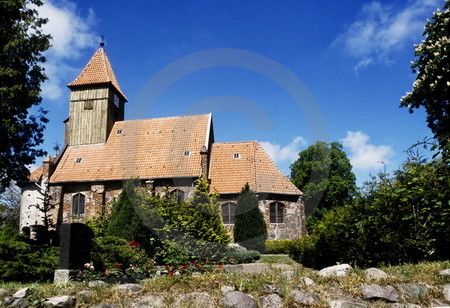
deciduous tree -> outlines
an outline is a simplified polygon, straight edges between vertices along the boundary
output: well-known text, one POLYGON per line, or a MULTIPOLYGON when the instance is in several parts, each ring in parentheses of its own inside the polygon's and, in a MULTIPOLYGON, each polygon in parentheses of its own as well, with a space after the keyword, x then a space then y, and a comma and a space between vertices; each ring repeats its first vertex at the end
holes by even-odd
POLYGON ((41 0, 9 0, 0 2, 1 17, 0 22, 0 189, 8 186, 12 180, 20 181, 25 179, 29 171, 26 166, 34 163, 36 158, 45 155, 44 150, 36 148, 43 142, 43 131, 48 120, 45 116, 46 111, 39 109, 36 115, 30 114, 30 108, 39 105, 42 99, 40 95, 40 85, 46 78, 41 64, 46 61, 42 53, 50 47, 50 36, 42 34, 41 26, 46 23, 45 19, 38 17, 37 11, 32 6, 42 6, 41 0))
POLYGON ((406 94, 401 100, 400 107, 407 107, 411 113, 418 108, 423 107, 426 112, 426 118, 428 126, 432 131, 441 151, 448 164, 450 161, 450 0, 446 0, 443 10, 437 10, 433 15, 432 19, 427 22, 424 32, 425 39, 419 44, 415 46, 415 53, 416 59, 412 64, 413 71, 417 76, 415 83, 414 81, 412 92, 406 94))

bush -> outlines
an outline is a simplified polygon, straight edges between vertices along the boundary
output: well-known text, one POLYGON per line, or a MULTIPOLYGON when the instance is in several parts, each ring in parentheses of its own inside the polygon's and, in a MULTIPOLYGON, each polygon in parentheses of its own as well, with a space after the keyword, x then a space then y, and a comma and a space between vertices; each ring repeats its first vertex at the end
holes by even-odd
POLYGON ((293 240, 290 244, 289 249, 289 256, 294 260, 303 265, 307 267, 318 268, 322 267, 322 261, 318 254, 316 249, 317 241, 317 237, 312 235, 313 236, 306 236, 302 238, 293 240))
POLYGON ((57 268, 59 260, 59 248, 44 244, 39 245, 37 244, 33 245, 19 240, 8 240, 4 241, 0 241, 0 280, 7 281, 18 281, 22 282, 43 281, 49 281, 53 279, 55 269, 57 268))
POLYGON ((279 240, 266 240, 265 245, 265 249, 266 253, 271 254, 289 254, 289 250, 293 240, 287 239, 283 239, 279 240))
POLYGON ((122 268, 127 268, 131 265, 141 267, 153 264, 152 259, 148 257, 144 250, 140 248, 138 242, 130 242, 118 237, 107 236, 105 237, 97 237, 93 239, 93 249, 91 253, 91 259, 96 270, 101 271, 108 269, 114 268, 119 265, 122 268))
POLYGON ((231 251, 224 254, 224 257, 223 262, 226 263, 249 263, 260 259, 261 255, 258 251, 252 250, 248 250, 246 251, 237 251, 231 252, 231 251))
POLYGON ((235 213, 234 236, 234 241, 239 244, 247 248, 247 249, 256 250, 260 252, 264 252, 266 239, 268 235, 264 217, 258 206, 258 200, 254 192, 250 190, 248 183, 247 183, 242 190, 237 199, 237 205, 235 213))

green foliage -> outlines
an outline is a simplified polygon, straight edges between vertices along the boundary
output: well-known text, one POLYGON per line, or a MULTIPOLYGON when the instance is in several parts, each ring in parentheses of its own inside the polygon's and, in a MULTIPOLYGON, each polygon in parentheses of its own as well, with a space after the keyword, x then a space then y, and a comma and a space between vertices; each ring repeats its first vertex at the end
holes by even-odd
POLYGON ((450 41, 450 1, 446 0, 442 11, 438 10, 434 13, 432 19, 427 22, 424 32, 425 39, 419 44, 415 46, 415 54, 416 60, 412 64, 413 73, 417 74, 417 78, 413 85, 413 90, 402 98, 400 106, 409 108, 410 113, 416 108, 424 107, 427 115, 426 119, 429 127, 437 140, 440 148, 445 159, 450 163, 450 63, 449 59, 450 41))
POLYGON ((106 235, 111 236, 119 237, 129 241, 136 241, 146 249, 150 249, 152 238, 150 231, 144 225, 137 209, 139 206, 136 201, 138 200, 135 189, 136 185, 135 181, 127 181, 125 184, 119 197, 118 201, 113 204, 111 217, 109 224, 106 230, 106 235))
POLYGON ((315 268, 319 268, 323 267, 323 264, 321 258, 317 252, 316 248, 317 246, 317 236, 312 235, 301 238, 293 240, 290 244, 289 250, 289 254, 291 258, 307 267, 315 268))
POLYGON ((248 249, 264 252, 265 246, 265 242, 268 236, 263 214, 258 207, 258 200, 254 192, 250 188, 247 183, 243 188, 237 199, 237 204, 235 213, 234 236, 234 241, 242 246, 246 247, 248 249))
POLYGON ((450 171, 448 166, 440 160, 427 163, 411 160, 404 164, 402 169, 397 171, 393 177, 382 174, 368 183, 365 191, 354 203, 343 207, 333 209, 326 213, 316 228, 315 233, 307 240, 302 239, 292 252, 294 258, 308 266, 320 267, 341 262, 351 263, 363 267, 384 264, 398 264, 410 262, 414 263, 424 260, 445 260, 449 258, 450 244, 450 231, 448 227, 450 223, 450 171))
POLYGON ((24 181, 29 172, 26 166, 35 163, 36 158, 45 155, 45 151, 35 148, 43 142, 43 131, 48 120, 45 116, 47 112, 39 108, 38 115, 29 115, 29 109, 40 104, 42 99, 39 95, 41 90, 40 85, 46 78, 44 71, 40 64, 46 61, 42 55, 50 46, 48 35, 42 34, 41 28, 47 21, 38 17, 37 12, 31 5, 42 5, 41 0, 11 0, 9 1, 0 1, 0 10, 2 14, 0 21, 0 40, 1 44, 0 57, 0 140, 1 147, 0 154, 0 190, 8 186, 12 180, 24 181))
POLYGON ((265 249, 266 253, 271 254, 288 254, 289 250, 292 240, 288 239, 282 239, 278 240, 266 240, 265 245, 265 249))
POLYGON ((324 142, 318 142, 299 153, 299 158, 291 166, 291 176, 292 182, 306 195, 305 200, 306 214, 308 216, 308 229, 312 234, 314 231, 314 227, 325 213, 330 209, 335 207, 342 206, 351 201, 355 194, 357 188, 355 182, 356 178, 352 171, 352 167, 349 160, 340 143, 334 142, 328 144, 324 142))
POLYGON ((122 238, 110 236, 103 237, 95 237, 93 240, 93 248, 91 254, 91 258, 96 271, 101 271, 114 268, 119 264, 122 268, 126 268, 132 265, 138 267, 142 267, 152 263, 152 259, 148 257, 147 253, 142 249, 132 242, 128 242, 122 238))
POLYGON ((0 240, 0 280, 7 281, 19 281, 23 282, 40 281, 48 281, 53 279, 54 272, 57 267, 59 259, 59 248, 54 247, 47 245, 32 245, 22 241, 16 240, 0 240))
POLYGON ((240 251, 228 252, 224 254, 224 261, 227 263, 250 263, 260 259, 262 257, 261 256, 260 252, 253 250, 249 250, 245 251, 240 251))

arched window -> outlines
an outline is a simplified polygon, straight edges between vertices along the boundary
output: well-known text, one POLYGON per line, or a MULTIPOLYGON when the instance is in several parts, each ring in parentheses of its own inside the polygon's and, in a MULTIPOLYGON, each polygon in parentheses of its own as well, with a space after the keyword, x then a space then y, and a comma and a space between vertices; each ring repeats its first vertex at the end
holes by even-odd
POLYGON ((175 189, 170 192, 170 194, 171 198, 176 201, 179 202, 184 201, 185 199, 185 192, 183 190, 177 189, 175 189))
POLYGON ((72 215, 77 216, 83 216, 85 213, 85 196, 79 192, 72 197, 72 215))
POLYGON ((285 205, 283 203, 279 202, 274 202, 269 205, 270 209, 270 223, 284 223, 284 209, 285 205))
POLYGON ((225 224, 234 224, 235 216, 236 203, 232 202, 228 202, 221 205, 221 210, 223 222, 225 224))

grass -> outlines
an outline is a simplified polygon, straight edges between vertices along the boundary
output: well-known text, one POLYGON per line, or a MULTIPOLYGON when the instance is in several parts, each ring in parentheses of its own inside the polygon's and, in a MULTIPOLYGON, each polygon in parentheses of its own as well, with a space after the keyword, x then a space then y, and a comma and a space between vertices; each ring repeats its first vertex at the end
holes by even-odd
MULTIPOLYGON (((261 287, 265 284, 276 285, 281 291, 281 296, 285 299, 286 307, 295 307, 289 292, 299 286, 306 292, 316 292, 322 300, 313 307, 328 307, 327 299, 340 298, 360 298, 360 284, 371 283, 364 280, 364 270, 356 269, 354 274, 341 278, 324 278, 317 276, 316 272, 310 269, 299 266, 291 266, 295 274, 292 279, 283 278, 280 274, 282 270, 275 265, 282 264, 296 264, 285 256, 263 256, 261 261, 270 264, 273 269, 271 273, 256 275, 233 273, 228 273, 218 270, 200 275, 184 276, 166 276, 140 281, 143 288, 142 294, 124 296, 112 286, 89 288, 86 283, 72 282, 58 286, 48 283, 34 283, 30 284, 14 283, 0 283, 0 288, 8 289, 12 292, 24 287, 30 287, 33 291, 32 298, 38 306, 39 299, 60 295, 70 295, 75 296, 81 290, 90 290, 92 294, 91 299, 87 301, 78 297, 77 307, 87 307, 104 303, 113 303, 118 304, 122 307, 128 307, 134 301, 143 294, 161 294, 168 306, 172 306, 181 295, 191 292, 207 291, 214 299, 217 304, 221 296, 220 287, 225 286, 234 286, 237 290, 248 293, 257 298, 265 294, 261 287), (317 283, 311 287, 303 284, 300 278, 305 276, 309 277, 317 283)), ((426 298, 422 298, 416 303, 428 307, 435 299, 443 301, 440 289, 442 284, 449 283, 448 279, 438 276, 439 271, 450 268, 450 262, 429 262, 412 265, 408 264, 400 266, 382 267, 389 277, 376 283, 382 285, 391 285, 399 289, 399 285, 405 283, 412 283, 426 285, 430 288, 430 293, 426 298)), ((384 302, 373 302, 370 307, 386 307, 384 302)))
POLYGON ((297 263, 291 259, 288 255, 278 255, 274 254, 266 255, 262 254, 264 255, 261 255, 261 262, 272 264, 285 264, 292 265, 297 263))

